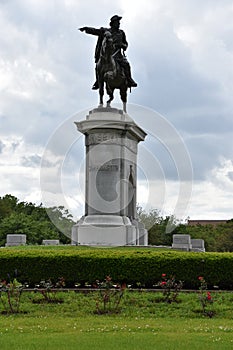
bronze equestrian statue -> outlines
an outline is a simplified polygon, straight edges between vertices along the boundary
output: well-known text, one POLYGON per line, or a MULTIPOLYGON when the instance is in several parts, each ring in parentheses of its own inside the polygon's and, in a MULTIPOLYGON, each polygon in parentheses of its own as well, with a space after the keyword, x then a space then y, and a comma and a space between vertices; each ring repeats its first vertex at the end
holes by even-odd
POLYGON ((103 106, 104 83, 105 83, 107 92, 110 97, 107 102, 107 106, 110 106, 110 104, 113 99, 113 92, 115 88, 120 89, 120 93, 124 106, 124 110, 126 110, 127 92, 127 88, 137 87, 137 83, 132 79, 130 65, 126 58, 125 53, 128 45, 124 31, 120 29, 120 21, 122 17, 115 15, 110 19, 110 28, 104 28, 102 27, 98 29, 89 27, 84 27, 80 28, 80 31, 90 34, 98 36, 98 39, 95 51, 96 75, 96 80, 92 88, 94 90, 99 89, 100 97, 100 106, 103 106))

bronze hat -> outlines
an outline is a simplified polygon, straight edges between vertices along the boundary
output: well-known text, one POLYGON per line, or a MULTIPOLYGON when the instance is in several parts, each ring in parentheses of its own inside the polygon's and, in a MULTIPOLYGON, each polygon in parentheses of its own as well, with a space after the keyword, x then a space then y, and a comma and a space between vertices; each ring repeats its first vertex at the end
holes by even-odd
POLYGON ((111 22, 115 21, 119 21, 123 18, 117 15, 114 15, 110 20, 111 22))

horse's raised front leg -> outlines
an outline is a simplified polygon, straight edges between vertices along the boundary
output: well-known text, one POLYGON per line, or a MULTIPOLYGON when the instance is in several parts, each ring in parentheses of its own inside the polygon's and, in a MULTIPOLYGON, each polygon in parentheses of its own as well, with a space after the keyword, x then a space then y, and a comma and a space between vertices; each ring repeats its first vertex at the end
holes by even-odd
POLYGON ((109 84, 107 82, 106 85, 106 89, 108 96, 109 94, 109 99, 107 101, 107 107, 111 107, 111 102, 113 101, 114 97, 114 89, 110 88, 109 84))
POLYGON ((111 94, 109 99, 107 101, 107 107, 111 107, 111 102, 112 102, 114 98, 113 91, 112 94, 111 94))

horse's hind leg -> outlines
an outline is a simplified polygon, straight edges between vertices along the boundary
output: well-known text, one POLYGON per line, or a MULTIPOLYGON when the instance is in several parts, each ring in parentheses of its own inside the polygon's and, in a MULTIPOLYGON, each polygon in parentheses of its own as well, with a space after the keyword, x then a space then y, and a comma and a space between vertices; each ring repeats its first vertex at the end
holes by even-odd
POLYGON ((121 99, 123 103, 123 110, 126 114, 127 110, 126 112, 127 97, 127 89, 120 89, 120 93, 121 99))
POLYGON ((97 107, 103 107, 103 103, 104 89, 104 85, 101 83, 99 83, 99 96, 100 100, 99 101, 99 106, 97 107))

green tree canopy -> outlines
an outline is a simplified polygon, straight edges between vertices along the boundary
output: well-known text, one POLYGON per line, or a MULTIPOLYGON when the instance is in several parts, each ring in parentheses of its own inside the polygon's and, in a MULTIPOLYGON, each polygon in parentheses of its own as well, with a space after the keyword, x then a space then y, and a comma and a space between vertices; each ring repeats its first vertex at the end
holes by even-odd
POLYGON ((187 224, 180 223, 174 216, 169 216, 163 217, 159 211, 155 209, 151 209, 149 212, 145 212, 141 207, 138 207, 138 215, 139 219, 145 226, 148 230, 148 240, 150 245, 164 245, 171 246, 172 242, 172 238, 173 234, 186 234, 190 235, 192 239, 202 239, 205 241, 205 245, 206 251, 233 252, 233 219, 221 224, 215 225, 207 224, 209 225, 198 225, 190 226, 187 224), (172 226, 172 230, 168 229, 172 226))
POLYGON ((14 196, 8 194, 0 198, 0 245, 5 245, 7 234, 27 234, 27 244, 41 244, 43 239, 59 239, 61 243, 65 244, 70 243, 71 228, 74 224, 72 216, 64 206, 49 208, 42 207, 42 203, 38 206, 32 203, 21 202, 14 196))

